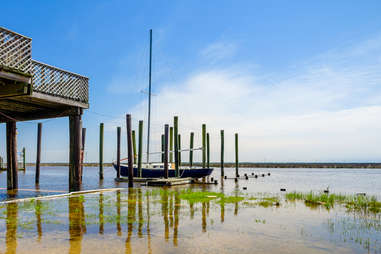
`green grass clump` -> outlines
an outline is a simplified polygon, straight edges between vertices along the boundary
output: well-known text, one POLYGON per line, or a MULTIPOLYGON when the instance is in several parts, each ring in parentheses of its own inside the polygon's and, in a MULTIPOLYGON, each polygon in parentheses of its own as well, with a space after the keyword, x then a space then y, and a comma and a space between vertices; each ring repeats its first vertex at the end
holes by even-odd
POLYGON ((295 192, 287 193, 285 196, 287 200, 291 201, 302 200, 308 205, 313 206, 317 206, 321 205, 326 207, 328 209, 332 208, 336 204, 344 205, 348 210, 377 213, 381 213, 381 202, 378 201, 376 197, 371 197, 360 195, 345 195, 339 194, 317 193, 313 193, 312 191, 308 193, 295 192))
POLYGON ((209 201, 212 199, 220 198, 224 198, 224 194, 223 193, 211 192, 205 192, 199 191, 195 192, 191 190, 185 190, 180 192, 179 197, 181 199, 189 201, 190 203, 205 202, 209 201))

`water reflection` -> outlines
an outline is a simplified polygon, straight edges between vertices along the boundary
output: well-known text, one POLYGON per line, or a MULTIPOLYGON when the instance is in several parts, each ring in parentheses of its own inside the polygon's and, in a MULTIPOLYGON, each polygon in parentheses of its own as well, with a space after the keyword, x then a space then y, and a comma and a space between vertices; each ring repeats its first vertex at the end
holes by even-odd
POLYGON ((83 196, 74 196, 68 198, 68 202, 69 212, 68 216, 69 220, 69 233, 70 239, 69 254, 80 253, 82 246, 82 240, 83 236, 86 232, 85 210, 84 209, 84 200, 83 196))
POLYGON ((17 241, 17 234, 18 214, 18 204, 16 203, 8 203, 6 206, 6 254, 11 254, 16 253, 17 241))

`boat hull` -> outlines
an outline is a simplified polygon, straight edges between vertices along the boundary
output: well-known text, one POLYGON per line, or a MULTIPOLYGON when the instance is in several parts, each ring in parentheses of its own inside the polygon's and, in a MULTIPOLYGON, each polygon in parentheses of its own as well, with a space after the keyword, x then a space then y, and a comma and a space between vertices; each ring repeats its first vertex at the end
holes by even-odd
MULTIPOLYGON (((208 176, 213 172, 213 168, 195 168, 193 169, 179 169, 180 177, 183 178, 189 178, 187 177, 196 178, 200 178, 208 176)), ((142 168, 142 177, 145 178, 160 178, 164 177, 164 170, 162 169, 150 169, 142 168)), ((128 177, 128 166, 122 165, 120 165, 121 176, 126 177, 128 177)), ((169 169, 168 172, 169 177, 175 177, 175 170, 173 169, 169 169)), ((138 176, 138 169, 134 167, 133 171, 134 177, 138 176)), ((117 165, 113 164, 114 169, 117 170, 117 165)))

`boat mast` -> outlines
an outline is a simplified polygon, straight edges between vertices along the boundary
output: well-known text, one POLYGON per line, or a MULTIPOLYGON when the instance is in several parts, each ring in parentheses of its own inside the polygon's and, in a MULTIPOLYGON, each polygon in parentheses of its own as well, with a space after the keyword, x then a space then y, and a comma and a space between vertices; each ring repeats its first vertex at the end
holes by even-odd
POLYGON ((149 66, 149 83, 148 102, 148 121, 147 140, 147 163, 149 163, 149 155, 150 137, 150 126, 151 108, 151 78, 152 60, 152 29, 150 29, 150 47, 149 66))

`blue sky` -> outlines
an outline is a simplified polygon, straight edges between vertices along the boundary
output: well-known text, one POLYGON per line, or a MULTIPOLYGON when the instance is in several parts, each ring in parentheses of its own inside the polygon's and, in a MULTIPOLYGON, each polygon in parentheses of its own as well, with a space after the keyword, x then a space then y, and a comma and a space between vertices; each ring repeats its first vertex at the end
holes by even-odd
MULTIPOLYGON (((379 1, 136 1, 7 1, 2 4, 2 13, 0 25, 32 38, 34 59, 90 77, 90 108, 83 116, 84 126, 88 129, 86 161, 97 161, 99 122, 106 124, 105 145, 105 161, 115 159, 116 126, 124 126, 124 113, 133 113, 134 125, 140 119, 146 119, 146 95, 141 92, 147 89, 148 79, 149 29, 153 28, 153 93, 153 150, 158 150, 158 139, 164 123, 171 123, 173 114, 179 115, 184 146, 188 146, 189 131, 195 131, 198 144, 201 123, 206 123, 211 134, 213 160, 219 160, 219 129, 226 130, 227 160, 233 160, 233 134, 240 133, 240 158, 244 161, 381 161, 381 139, 379 117, 381 113, 381 21, 379 1)), ((68 118, 44 121, 42 161, 68 161, 68 118)), ((25 146, 29 152, 26 160, 35 161, 36 122, 18 123, 20 148, 25 146)), ((0 126, 0 137, 3 141, 0 149, 0 154, 5 156, 5 127, 0 126)))

